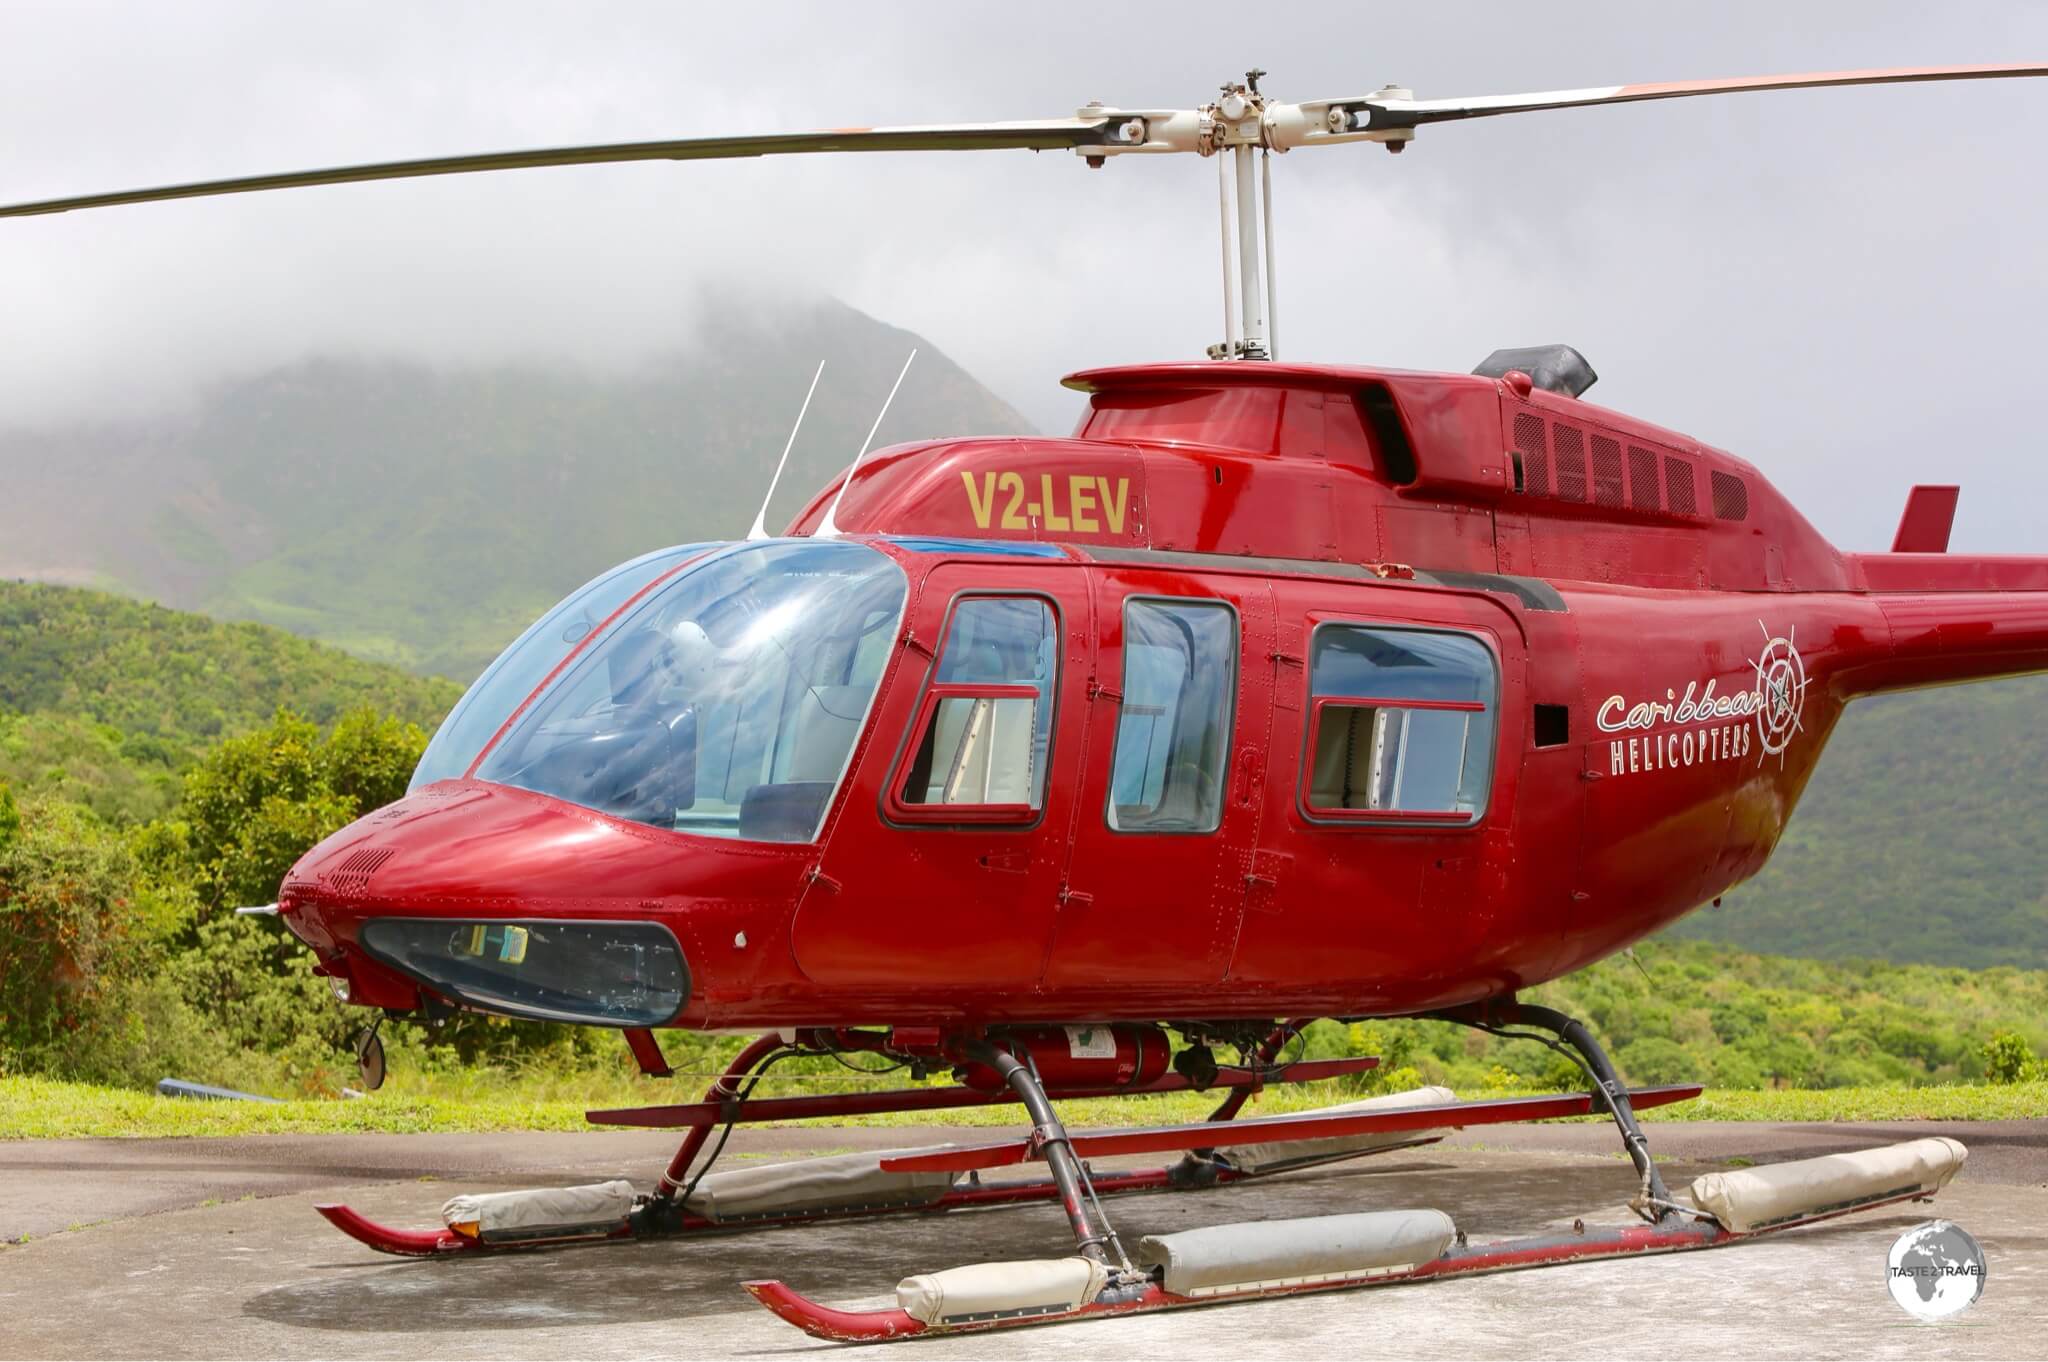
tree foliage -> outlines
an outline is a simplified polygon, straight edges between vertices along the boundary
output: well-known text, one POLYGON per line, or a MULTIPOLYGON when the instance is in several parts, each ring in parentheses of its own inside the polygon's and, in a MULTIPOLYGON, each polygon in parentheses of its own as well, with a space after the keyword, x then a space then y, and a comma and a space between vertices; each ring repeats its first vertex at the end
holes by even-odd
POLYGON ((1669 935, 1780 954, 1835 958, 1878 955, 1895 960, 1984 967, 2048 968, 2048 791, 2039 735, 2048 719, 2048 675, 1878 697, 1853 703, 1834 734, 1780 844, 1757 878, 1678 924, 1669 935))
POLYGON ((361 706, 430 729, 454 702, 460 688, 442 679, 415 677, 264 626, 220 622, 95 591, 0 581, 0 779, 23 793, 49 793, 86 806, 109 822, 132 823, 166 815, 179 796, 181 774, 218 741, 260 727, 282 706, 324 727, 361 706))

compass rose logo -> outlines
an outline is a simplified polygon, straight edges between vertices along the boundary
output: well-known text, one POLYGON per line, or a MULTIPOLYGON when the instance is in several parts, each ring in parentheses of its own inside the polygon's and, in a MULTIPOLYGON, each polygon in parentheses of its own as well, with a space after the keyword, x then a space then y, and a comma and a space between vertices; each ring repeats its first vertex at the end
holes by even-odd
POLYGON ((1800 719, 1808 683, 1803 661, 1795 645, 1796 626, 1785 636, 1774 636, 1762 620, 1758 621, 1767 643, 1759 657, 1751 660, 1755 670, 1756 720, 1762 754, 1779 754, 1782 766, 1785 751, 1802 726, 1800 719))

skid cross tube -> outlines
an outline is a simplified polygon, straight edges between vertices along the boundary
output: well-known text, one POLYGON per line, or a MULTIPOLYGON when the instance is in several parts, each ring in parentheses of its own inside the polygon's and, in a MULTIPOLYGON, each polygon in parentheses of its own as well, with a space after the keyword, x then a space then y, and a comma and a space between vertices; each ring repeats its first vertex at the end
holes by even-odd
MULTIPOLYGON (((594 1124, 651 1128, 714 1128, 730 1120, 746 1123, 948 1109, 1015 1103, 1021 1100, 1010 1089, 926 1088, 847 1092, 785 1097, 752 1097, 734 1111, 733 1100, 714 1088, 712 1095, 697 1103, 586 1111, 586 1118, 594 1124)), ((1372 1070, 1380 1062, 1374 1056, 1324 1060, 1301 1060, 1272 1071, 1226 1065, 1206 1087, 1232 1093, 1210 1120, 1229 1120, 1245 1099, 1266 1085, 1295 1084, 1352 1076, 1372 1070)), ((1118 1098, 1193 1090, 1196 1084, 1184 1075, 1171 1072, 1148 1084, 1058 1089, 1047 1093, 1049 1099, 1118 1098)))

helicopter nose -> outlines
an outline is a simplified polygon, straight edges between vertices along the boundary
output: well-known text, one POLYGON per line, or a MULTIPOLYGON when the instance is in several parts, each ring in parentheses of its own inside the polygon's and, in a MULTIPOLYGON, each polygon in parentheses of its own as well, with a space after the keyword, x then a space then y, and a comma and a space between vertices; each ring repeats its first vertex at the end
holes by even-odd
POLYGON ((512 1016, 626 1026, 660 1025, 674 1019, 690 994, 691 972, 677 935, 696 872, 672 840, 548 798, 495 786, 449 782, 432 786, 354 823, 308 852, 286 877, 279 899, 281 914, 350 1001, 410 1010, 421 987, 450 1001, 512 1016))
POLYGON ((662 898, 676 890, 677 856, 648 855, 648 839, 619 822, 558 801, 499 786, 445 781, 368 815, 309 851, 286 877, 284 901, 299 897, 298 890, 324 903, 339 900, 423 906, 430 900, 447 900, 470 908, 515 900, 543 902, 560 911, 579 912, 649 897, 662 898))

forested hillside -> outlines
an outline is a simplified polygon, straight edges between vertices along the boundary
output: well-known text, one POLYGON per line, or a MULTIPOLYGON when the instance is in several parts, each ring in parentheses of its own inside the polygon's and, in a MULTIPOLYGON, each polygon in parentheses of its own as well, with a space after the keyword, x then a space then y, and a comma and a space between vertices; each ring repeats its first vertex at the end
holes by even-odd
POLYGON ((461 691, 444 679, 414 676, 262 625, 226 623, 97 591, 0 581, 0 780, 20 797, 56 793, 118 823, 165 814, 177 794, 177 776, 224 737, 260 727, 282 706, 324 725, 363 705, 431 730, 461 691))
POLYGON ((1872 698, 1853 704, 1840 724, 1775 855, 1756 879, 1678 924, 1671 936, 1731 943, 1752 951, 1830 958, 1858 957, 1972 966, 2048 967, 2048 738, 2048 676, 1872 698))
POLYGON ((752 520, 817 363, 827 365, 769 519, 775 529, 856 453, 910 348, 920 353, 878 436, 878 444, 958 433, 1024 433, 1025 421, 927 342, 836 303, 772 310, 755 303, 716 309, 721 322, 703 341, 630 373, 596 374, 563 365, 461 369, 368 359, 316 359, 224 384, 179 413, 144 424, 0 432, 0 575, 104 585, 223 617, 263 621, 425 674, 468 680, 539 612, 602 568, 655 547, 743 534, 752 520))

